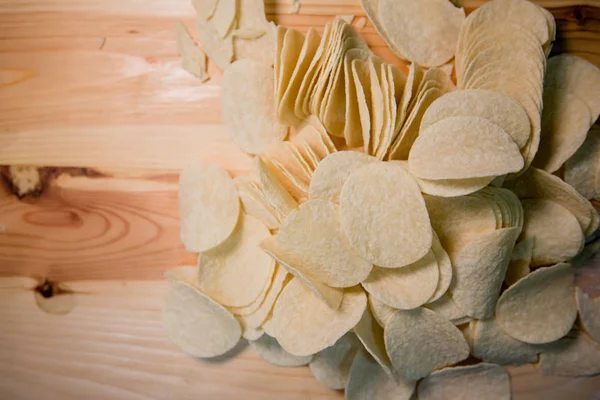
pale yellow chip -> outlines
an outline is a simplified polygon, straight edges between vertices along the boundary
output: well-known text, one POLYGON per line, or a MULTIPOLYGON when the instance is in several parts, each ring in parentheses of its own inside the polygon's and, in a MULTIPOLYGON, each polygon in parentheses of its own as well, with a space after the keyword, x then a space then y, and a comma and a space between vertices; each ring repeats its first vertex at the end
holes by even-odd
POLYGON ((530 274, 531 268, 530 269, 533 252, 534 238, 524 240, 520 241, 515 245, 508 268, 506 273, 505 282, 509 287, 522 278, 530 274))
POLYGON ((446 0, 427 1, 423 0, 380 0, 379 9, 379 16, 382 26, 389 41, 396 47, 400 49, 402 54, 409 60, 420 65, 431 67, 441 65, 450 60, 454 55, 461 26, 465 18, 465 11, 461 8, 457 8, 450 2, 446 0))
POLYGON ((592 298, 586 293, 579 288, 576 288, 576 297, 581 323, 586 332, 597 342, 600 343, 600 297, 592 298))
POLYGON ((280 345, 275 338, 267 335, 263 335, 258 339, 253 341, 249 341, 250 345, 259 356, 271 364, 282 367, 298 367, 307 365, 312 361, 313 357, 312 355, 304 356, 295 356, 285 351, 280 345))
POLYGON ((233 59, 233 44, 232 37, 230 36, 224 38, 220 36, 217 30, 210 21, 206 21, 199 17, 196 22, 196 34, 198 42, 201 44, 203 49, 214 64, 222 70, 224 70, 229 66, 233 59))
POLYGON ((371 52, 363 49, 349 49, 344 58, 344 80, 345 102, 346 109, 345 114, 344 137, 347 145, 351 147, 359 147, 363 146, 363 140, 361 118, 357 88, 354 79, 354 75, 352 66, 354 60, 366 60, 371 56, 371 52))
POLYGON ((433 311, 439 314, 444 318, 451 322, 455 325, 460 325, 460 323, 469 322, 468 319, 472 319, 472 317, 467 316, 465 312, 459 308, 456 303, 447 292, 434 302, 426 304, 424 307, 433 311))
POLYGON ((216 29, 219 35, 224 38, 233 30, 236 28, 236 0, 219 0, 215 9, 214 13, 211 18, 210 22, 216 29))
POLYGON ((180 266, 165 272, 164 277, 170 282, 183 282, 196 287, 198 286, 198 270, 197 266, 180 266))
POLYGON ((440 272, 437 260, 433 251, 430 250, 425 256, 410 265, 394 269, 374 267, 371 273, 368 277, 362 284, 369 294, 389 306, 398 309, 406 310, 416 308, 426 303, 433 295, 438 285, 440 272))
POLYGON ((340 198, 340 215, 343 228, 352 245, 363 257, 379 267, 388 268, 396 268, 409 265, 423 257, 429 252, 432 242, 432 230, 425 203, 416 182, 408 172, 397 163, 371 163, 354 171, 345 182, 340 198))
POLYGON ((567 209, 554 201, 542 199, 528 199, 522 201, 525 217, 522 236, 524 240, 530 239, 534 240, 531 267, 555 264, 561 262, 567 261, 576 256, 583 248, 585 241, 580 225, 574 215, 567 209))
POLYGON ((199 79, 202 83, 210 78, 206 71, 206 54, 198 47, 197 47, 189 33, 181 22, 177 22, 175 30, 178 52, 182 58, 182 67, 187 71, 199 79))
POLYGON ((388 375, 393 376, 391 362, 385 348, 384 330, 383 330, 382 326, 375 321, 368 307, 360 320, 354 328, 354 332, 362 344, 364 348, 380 365, 388 375))
POLYGON ((597 197, 597 191, 596 180, 599 175, 598 172, 600 165, 600 130, 596 127, 592 127, 588 133, 584 142, 581 146, 569 160, 565 164, 564 180, 575 189, 584 197, 588 199, 592 199, 597 197))
POLYGON ((507 334, 516 339, 527 343, 538 344, 548 343, 559 339, 569 332, 577 316, 577 309, 574 290, 574 272, 571 265, 563 263, 550 267, 541 268, 531 273, 507 289, 499 298, 496 309, 496 316, 498 324, 507 334))
POLYGON ((275 211, 284 218, 297 208, 298 204, 296 201, 285 188, 261 157, 256 157, 256 164, 261 185, 266 198, 275 211))
POLYGON ((194 252, 202 252, 213 248, 224 242, 232 233, 237 223, 240 212, 240 204, 235 184, 227 172, 214 163, 195 163, 181 171, 179 183, 179 208, 181 220, 181 239, 187 250, 194 252))
POLYGON ((467 244, 460 252, 454 264, 454 279, 450 287, 450 291, 454 300, 460 309, 470 316, 477 318, 487 318, 493 315, 495 307, 511 256, 513 248, 520 232, 519 228, 514 227, 499 230, 480 237, 467 244))
POLYGON ((274 336, 285 350, 292 354, 300 356, 312 355, 334 344, 341 337, 348 332, 358 323, 366 308, 367 299, 363 290, 358 287, 345 289, 341 304, 337 310, 333 310, 318 297, 299 279, 292 279, 280 295, 275 305, 272 318, 272 329, 274 336))
POLYGON ((278 228, 281 222, 282 217, 267 200, 264 193, 258 184, 245 177, 238 177, 234 179, 243 208, 246 213, 258 219, 266 225, 271 230, 278 228))
POLYGON ((519 148, 523 148, 529 139, 531 129, 529 119, 523 107, 510 97, 494 91, 476 89, 474 90, 458 90, 444 95, 432 103, 425 113, 421 122, 421 130, 425 130, 430 126, 446 118, 457 116, 472 116, 484 118, 497 125, 509 134, 519 148))
POLYGON ((209 296, 223 305, 233 307, 244 307, 256 300, 270 282, 275 268, 275 261, 261 250, 259 245, 265 238, 270 237, 269 230, 258 220, 248 215, 244 215, 241 219, 233 234, 222 244, 216 248, 201 254, 198 261, 199 271, 199 288, 209 296))
POLYGON ((418 391, 418 399, 423 400, 453 399, 470 400, 477 400, 481 399, 496 400, 509 400, 511 397, 511 383, 508 371, 502 367, 494 364, 480 363, 480 364, 442 369, 433 373, 419 384, 418 391))
POLYGON ((233 37, 233 47, 236 60, 245 59, 249 59, 254 60, 265 66, 272 66, 274 60, 277 31, 276 25, 266 19, 264 3, 259 0, 237 0, 238 4, 237 17, 238 28, 243 30, 247 29, 260 30, 265 32, 264 34, 255 39, 249 40, 242 36, 233 37))
POLYGON ((194 357, 207 358, 219 356, 234 348, 241 336, 241 327, 235 318, 230 312, 189 284, 184 282, 171 281, 163 309, 163 321, 167 337, 184 352, 194 357))
POLYGON ((223 119, 233 140, 243 151, 253 154, 260 154, 266 151, 269 146, 284 139, 287 134, 287 128, 279 124, 275 110, 274 77, 272 68, 253 60, 239 60, 229 66, 224 73, 222 84, 222 97, 223 119))
MULTIPOLYGON (((238 319, 244 331, 247 325, 246 321, 246 317, 251 315, 258 310, 265 299, 273 281, 273 277, 278 270, 278 266, 276 264, 274 272, 268 282, 264 286, 260 292, 257 298, 247 305, 239 307, 227 307, 238 319)), ((258 326, 254 326, 251 328, 255 328, 258 326)))
POLYGON ((360 348, 360 343, 354 334, 349 332, 338 340, 333 346, 329 347, 314 355, 313 359, 309 365, 311 372, 318 382, 333 390, 341 390, 345 388, 346 384, 355 355, 360 348))
POLYGON ((537 366, 542 375, 551 375, 572 377, 591 376, 600 373, 600 344, 591 339, 588 335, 583 332, 575 332, 555 343, 548 345, 545 351, 540 354, 540 359, 537 366))
POLYGON ((386 349, 392 363, 395 375, 409 381, 415 381, 428 375, 436 369, 442 368, 456 363, 467 358, 469 354, 469 347, 460 330, 443 317, 435 312, 425 308, 419 308, 407 311, 400 310, 396 311, 386 325, 384 334, 386 349))
POLYGON ((396 309, 393 308, 380 301, 373 296, 369 295, 368 297, 369 305, 372 315, 380 326, 384 328, 387 323, 396 309))
POLYGON ((427 303, 433 302, 439 299, 443 295, 444 295, 450 286, 454 275, 451 261, 447 252, 442 246, 437 234, 434 231, 432 246, 432 251, 436 259, 439 271, 439 279, 435 291, 427 301, 427 303))
POLYGON ((357 285, 368 277, 374 265, 363 259, 354 251, 344 233, 340 224, 338 206, 332 203, 321 200, 309 200, 288 216, 275 236, 281 251, 280 256, 287 265, 295 265, 302 274, 333 287, 349 287, 357 285))
POLYGON ((524 163, 518 147, 507 132, 498 126, 483 118, 458 116, 444 119, 432 125, 421 133, 413 145, 408 159, 411 172, 420 178, 429 179, 455 179, 497 176, 512 172, 516 172, 523 168, 524 163), (460 153, 451 149, 461 149, 460 153))
POLYGON ((273 281, 270 286, 266 295, 257 310, 250 314, 237 317, 241 320, 249 327, 257 329, 262 327, 265 322, 269 317, 276 301, 283 288, 290 281, 292 277, 283 266, 277 266, 274 274, 273 281))
POLYGON ((453 179, 431 180, 415 177, 416 180, 422 192, 429 195, 444 197, 456 197, 471 194, 485 187, 493 181, 494 177, 487 177, 463 179, 453 179))
POLYGON ((206 20, 212 17, 218 4, 218 0, 192 0, 193 5, 199 18, 206 20))
POLYGON ((494 318, 487 319, 475 320, 470 323, 474 326, 471 328, 472 352, 474 356, 484 361, 501 365, 519 365, 536 362, 537 360, 537 349, 535 345, 522 342, 515 339, 506 334, 498 325, 494 318))
POLYGON ((416 382, 406 381, 400 378, 395 379, 387 374, 376 361, 363 350, 361 350, 356 355, 353 362, 346 387, 345 396, 346 400, 411 400, 416 386, 416 382))

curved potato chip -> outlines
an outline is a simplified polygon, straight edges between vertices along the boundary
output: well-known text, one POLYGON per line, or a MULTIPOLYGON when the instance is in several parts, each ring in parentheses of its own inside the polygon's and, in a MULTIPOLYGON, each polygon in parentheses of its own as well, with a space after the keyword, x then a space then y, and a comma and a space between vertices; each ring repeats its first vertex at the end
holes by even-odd
POLYGON ((540 359, 537 366, 542 375, 551 375, 572 377, 587 376, 595 375, 600 373, 600 344, 594 341, 587 335, 583 332, 578 332, 572 337, 568 336, 555 343, 550 344, 546 350, 540 354, 540 359))
POLYGON ((444 295, 450 286, 453 278, 453 269, 451 261, 448 254, 442 246, 436 233, 434 232, 433 236, 432 249, 438 265, 439 271, 439 278, 437 286, 433 294, 427 301, 427 303, 433 302, 439 299, 443 295, 444 295))
POLYGON ((412 148, 408 159, 411 172, 420 178, 429 179, 455 179, 497 176, 518 171, 523 168, 524 163, 518 147, 512 139, 510 135, 497 125, 483 118, 458 116, 444 119, 432 125, 420 133, 412 148), (460 152, 455 151, 460 148, 460 152))
POLYGON ((420 127, 421 131, 446 118, 457 116, 468 116, 484 118, 497 125, 510 135, 519 148, 523 148, 529 139, 531 129, 529 119, 524 109, 518 102, 507 96, 495 91, 478 89, 471 90, 458 90, 446 94, 434 101, 424 114, 420 127))
POLYGON ((581 323, 586 332, 597 342, 600 343, 600 297, 593 299, 579 288, 576 288, 576 297, 581 323))
POLYGON ((309 367, 313 375, 320 383, 333 390, 340 390, 345 388, 352 362, 356 354, 360 349, 360 344, 356 337, 353 333, 347 333, 338 340, 333 346, 329 347, 314 355, 313 360, 310 362, 309 367))
POLYGON ((583 248, 585 240, 580 226, 574 215, 564 207, 553 201, 542 199, 528 199, 522 201, 525 218, 522 235, 523 240, 532 239, 534 243, 532 252, 531 267, 550 265, 569 260, 578 254, 583 248))
POLYGON ((596 177, 600 176, 597 172, 600 165, 600 130, 596 127, 592 127, 588 133, 584 142, 571 158, 565 164, 564 180, 581 194, 581 195, 587 199, 597 198, 596 177))
POLYGON ((344 292, 341 304, 337 310, 332 310, 307 287, 298 279, 292 279, 279 296, 274 308, 271 325, 274 336, 285 350, 292 354, 300 356, 312 355, 332 345, 358 323, 366 308, 366 296, 363 290, 358 287, 348 288, 344 292))
POLYGON ((198 284, 198 270, 197 266, 180 266, 165 272, 164 277, 170 282, 181 282, 186 283, 197 288, 198 284))
POLYGON ((507 371, 502 367, 494 364, 480 363, 480 364, 442 369, 434 372, 420 383, 418 390, 418 396, 420 400, 454 399, 469 400, 489 399, 490 400, 509 400, 511 397, 511 386, 510 377, 507 371))
POLYGON ((328 156, 319 163, 312 177, 309 188, 309 199, 315 199, 328 200, 334 202, 339 202, 339 196, 345 182, 352 172, 364 165, 378 161, 376 158, 363 153, 352 151, 339 151, 328 156))
POLYGON ((460 325, 456 322, 462 322, 468 318, 464 311, 459 308, 456 303, 447 292, 434 302, 425 305, 424 307, 433 311, 439 314, 449 321, 456 325, 460 325))
POLYGON ((257 328, 252 327, 245 325, 245 323, 240 318, 236 318, 240 324, 242 328, 242 337, 247 340, 250 341, 254 341, 260 339, 265 333, 263 329, 261 327, 257 328))
POLYGON ((217 165, 212 163, 196 163, 182 170, 179 181, 179 207, 181 219, 181 239, 188 251, 199 252, 211 249, 223 243, 232 233, 237 223, 240 212, 240 203, 235 185, 228 173, 217 165))
POLYGON ((416 383, 390 377, 365 351, 361 350, 356 355, 352 364, 346 387, 345 396, 346 400, 410 400, 415 390, 416 383))
POLYGON ((436 369, 451 365, 465 359, 469 356, 469 347, 460 330, 442 316, 430 310, 422 308, 406 311, 400 310, 395 312, 387 324, 384 331, 386 349, 394 368, 395 374, 409 381, 415 381, 428 375, 436 369))
POLYGON ((456 197, 471 194, 485 187, 493 181, 495 177, 486 177, 462 179, 453 179, 431 180, 415 177, 416 180, 422 192, 429 195, 444 197, 456 197))
POLYGON ((175 36, 178 52, 181 57, 183 69, 187 71, 199 79, 202 83, 210 78, 206 70, 206 55, 196 44, 184 25, 178 21, 175 27, 175 36))
POLYGON ((527 343, 538 344, 548 343, 559 339, 569 332, 577 316, 577 309, 574 292, 574 272, 571 265, 563 263, 550 267, 541 268, 531 273, 510 287, 500 296, 496 308, 496 318, 499 325, 507 334, 516 339, 527 343))
POLYGON ((385 327, 385 326, 395 311, 397 310, 393 308, 380 301, 373 296, 369 295, 368 300, 371 312, 373 316, 377 322, 381 327, 385 327))
POLYGON ((493 315, 495 307, 511 256, 513 248, 520 232, 520 228, 513 227, 498 230, 476 239, 469 243, 462 249, 454 263, 454 279, 450 289, 453 299, 461 310, 470 316, 477 318, 486 318, 493 315))
POLYGON ((206 21, 199 17, 196 21, 196 33, 197 41, 202 44, 202 48, 206 53, 210 59, 219 69, 224 70, 229 66, 233 58, 233 46, 232 37, 228 36, 224 38, 219 34, 215 26, 210 21, 206 21))
POLYGON ((261 157, 256 157, 256 163, 259 177, 266 199, 276 212, 284 218, 295 209, 297 208, 298 204, 290 194, 284 187, 261 157))
POLYGON ((340 224, 337 205, 323 200, 309 200, 288 216, 280 228, 276 236, 281 251, 280 255, 287 264, 295 265, 303 274, 333 287, 348 287, 357 285, 368 277, 374 265, 363 259, 354 251, 344 233, 340 224))
POLYGON ((522 278, 528 275, 531 271, 530 266, 533 253, 534 239, 530 237, 530 239, 520 241, 515 245, 508 268, 506 273, 505 282, 509 287, 522 278))
POLYGON ((260 249, 259 243, 270 235, 269 231, 259 220, 247 215, 243 215, 234 233, 222 244, 216 248, 201 254, 198 261, 199 271, 199 289, 221 304, 232 307, 243 307, 248 305, 258 298, 270 281, 273 275, 275 267, 275 261, 260 249))
POLYGON ((252 60, 247 59, 234 62, 225 70, 222 83, 222 99, 223 119, 233 140, 243 151, 253 154, 260 154, 266 151, 269 146, 283 140, 287 134, 287 128, 278 122, 275 108, 274 87, 274 74, 272 68, 252 60))
POLYGON ((361 319, 354 328, 354 332, 362 344, 364 348, 383 369, 388 375, 392 376, 392 367, 391 362, 385 348, 384 331, 380 325, 374 320, 369 309, 366 309, 361 319))
POLYGON ((234 27, 236 20, 236 0, 219 0, 217 4, 214 12, 210 20, 211 24, 215 27, 219 35, 223 38, 227 36, 234 27))
POLYGON ((218 0, 192 0, 193 5, 199 18, 206 20, 212 17, 218 4, 218 0))
POLYGON ((424 304, 431 298, 437 287, 439 280, 439 276, 440 270, 434 253, 430 250, 425 256, 410 265, 400 268, 391 269, 374 267, 371 273, 368 277, 362 284, 366 291, 371 295, 387 305, 395 308, 404 310, 416 308, 424 304))
POLYGON ((248 341, 250 345, 257 354, 266 361, 274 365, 284 367, 297 367, 304 366, 310 363, 313 358, 313 355, 305 356, 295 356, 285 351, 280 345, 275 338, 267 335, 263 335, 259 339, 252 341, 253 340, 248 341))
POLYGON ((537 361, 537 350, 535 346, 530 344, 519 341, 506 334, 497 324, 494 318, 471 321, 474 326, 471 330, 472 338, 472 352, 474 356, 484 361, 501 365, 520 365, 537 361))
POLYGON ((181 282, 170 282, 168 291, 163 309, 163 321, 167 337, 183 351, 191 356, 203 358, 214 357, 224 354, 237 344, 241 335, 241 329, 239 323, 229 311, 187 283, 181 282))
POLYGON ((463 8, 457 8, 450 2, 446 0, 427 1, 423 0, 380 0, 379 9, 379 16, 382 26, 389 41, 393 43, 394 47, 401 49, 401 53, 409 60, 420 65, 431 67, 441 65, 450 60, 454 55, 461 25, 466 17, 463 8))
POLYGON ((379 267, 388 268, 397 268, 411 264, 425 256, 432 246, 432 231, 426 207, 418 186, 410 174, 397 163, 372 163, 361 167, 352 173, 344 185, 340 197, 340 215, 343 228, 351 243, 361 256, 379 267))
POLYGON ((236 177, 234 181, 236 185, 243 208, 246 213, 258 219, 266 225, 270 230, 277 229, 280 225, 280 215, 268 201, 264 193, 258 184, 245 177, 236 177))

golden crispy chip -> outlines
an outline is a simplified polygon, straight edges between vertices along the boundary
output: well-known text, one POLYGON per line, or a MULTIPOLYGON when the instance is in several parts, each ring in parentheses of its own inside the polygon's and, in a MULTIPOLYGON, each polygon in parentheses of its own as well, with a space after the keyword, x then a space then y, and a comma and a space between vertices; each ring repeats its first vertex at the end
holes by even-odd
POLYGON ((232 307, 242 307, 247 306, 257 299, 264 290, 265 286, 269 284, 275 270, 275 261, 261 250, 258 245, 261 241, 270 236, 269 230, 258 220, 245 214, 241 219, 233 234, 221 245, 200 255, 198 262, 199 270, 199 289, 221 304, 232 307))
POLYGON ((408 159, 411 172, 420 178, 429 179, 456 179, 496 176, 518 171, 523 167, 523 160, 518 147, 509 135, 498 126, 487 120, 479 117, 463 117, 459 116, 444 119, 432 125, 420 134, 412 148, 408 159), (458 153, 449 149, 462 149, 458 153))
POLYGON ((271 230, 278 228, 281 222, 282 217, 268 202, 264 193, 258 184, 245 177, 238 177, 234 179, 243 208, 246 213, 258 219, 266 225, 271 230))
POLYGON ((189 284, 182 282, 173 281, 169 283, 169 288, 163 309, 163 321, 168 338, 183 351, 194 357, 206 358, 222 355, 234 347, 239 341, 241 334, 240 325, 230 312, 189 284))
POLYGON ((480 237, 467 244, 460 252, 454 264, 454 279, 450 287, 450 291, 454 300, 460 309, 470 316, 477 318, 487 318, 493 315, 495 307, 510 259, 515 242, 519 235, 520 229, 515 227, 502 229, 480 237))
POLYGON ((371 163, 358 169, 351 174, 344 184, 340 198, 340 215, 343 228, 353 246, 363 257, 379 267, 388 268, 397 268, 411 264, 425 256, 432 246, 432 231, 426 207, 418 186, 410 174, 397 163, 371 163), (378 207, 371 207, 376 203, 378 207))
POLYGON ((453 278, 453 269, 451 261, 448 254, 442 246, 436 233, 433 233, 432 252, 434 253, 439 269, 439 279, 435 290, 431 297, 427 301, 427 303, 433 302, 439 299, 449 288, 453 278))
POLYGON ((450 295, 447 292, 434 302, 425 305, 425 307, 439 314, 449 321, 456 325, 460 324, 457 322, 462 322, 469 318, 464 311, 460 309, 450 295))
POLYGON ((299 279, 293 279, 290 283, 285 287, 275 305, 272 318, 272 328, 274 336, 285 350, 292 354, 301 356, 314 354, 332 345, 358 323, 366 308, 367 299, 363 290, 359 287, 349 288, 344 291, 342 302, 337 310, 333 310, 318 297, 299 279))
POLYGON ((372 315, 381 327, 385 327, 389 319, 396 310, 382 302, 370 295, 369 294, 368 299, 370 308, 372 315))
POLYGON ((345 396, 346 400, 411 400, 417 383, 415 382, 406 381, 400 378, 396 379, 392 378, 382 369, 378 363, 363 350, 360 350, 356 355, 352 364, 346 387, 345 396))
POLYGON ((597 342, 600 343, 600 296, 593 299, 579 288, 576 288, 576 297, 581 323, 586 332, 597 342))
POLYGON ((541 268, 531 273, 510 287, 500 296, 496 308, 496 316, 498 324, 507 334, 516 339, 527 343, 538 344, 548 343, 557 340, 567 334, 571 328, 577 316, 577 309, 574 292, 574 271, 570 264, 563 263, 550 267, 541 268))
POLYGON ((307 365, 313 359, 313 355, 303 356, 295 356, 285 351, 280 345, 275 338, 267 335, 263 335, 258 339, 253 341, 249 341, 250 345, 257 354, 266 361, 274 365, 284 367, 298 367, 307 365))
POLYGON ((494 318, 489 319, 475 320, 471 322, 473 326, 471 330, 472 340, 472 352, 474 356, 486 362, 504 365, 520 365, 537 361, 537 350, 535 345, 528 344, 514 339, 508 335, 499 327, 494 318))
POLYGON ((226 171, 214 163, 195 163, 181 171, 179 183, 179 206, 181 221, 181 239, 188 251, 201 252, 214 248, 224 242, 232 233, 237 223, 240 212, 239 200, 234 182, 226 171))
POLYGON ((243 151, 253 154, 260 154, 266 151, 269 146, 284 139, 287 134, 287 128, 278 122, 275 107, 273 68, 252 60, 239 60, 227 68, 223 76, 222 89, 222 97, 223 119, 233 140, 243 151))
POLYGON ((436 290, 439 280, 439 276, 440 270, 434 252, 430 250, 425 256, 413 263, 407 266, 393 269, 374 267, 371 273, 368 277, 362 284, 366 291, 371 295, 387 305, 395 308, 404 310, 416 308, 426 303, 433 295, 436 290))
POLYGON ((263 191, 267 200, 279 215, 280 215, 284 218, 297 208, 298 204, 282 185, 273 172, 263 160, 261 157, 256 157, 256 164, 258 173, 263 191))
POLYGON ((338 206, 332 203, 321 200, 309 200, 288 216, 280 228, 276 236, 281 251, 280 256, 285 263, 297 266, 302 274, 333 287, 349 287, 357 285, 368 277, 374 265, 363 259, 354 251, 344 233, 340 224, 338 206))
POLYGON ((401 54, 405 55, 412 62, 428 67, 441 65, 450 60, 454 55, 461 26, 465 18, 465 14, 463 8, 457 8, 450 2, 446 0, 427 1, 423 0, 380 0, 379 9, 379 18, 388 40, 393 43, 394 47, 401 49, 401 54))
POLYGON ((209 77, 206 71, 206 54, 195 44, 193 39, 182 23, 177 21, 175 30, 178 52, 182 58, 182 67, 187 71, 198 78, 202 83, 210 78, 209 77))
POLYGON ((600 373, 600 344, 592 340, 588 335, 583 332, 575 332, 574 334, 564 338, 555 343, 550 344, 540 355, 540 360, 537 366, 542 375, 551 375, 572 377, 587 376, 595 375, 600 373))
POLYGON ((531 238, 518 242, 515 246, 512 253, 510 262, 506 273, 505 282, 509 287, 522 278, 526 276, 530 273, 530 267, 533 254, 534 240, 535 239, 531 238))
POLYGON ((569 260, 578 254, 583 248, 585 241, 580 225, 574 215, 567 209, 554 201, 542 199, 528 199, 522 201, 525 217, 522 236, 524 240, 530 239, 534 241, 531 263, 532 267, 554 264, 569 260))
POLYGON ((519 148, 523 148, 529 139, 531 128, 527 114, 522 106, 510 97, 494 91, 477 89, 473 90, 458 90, 444 95, 432 103, 423 116, 420 129, 424 130, 435 123, 447 118, 457 116, 471 116, 484 118, 497 125, 510 135, 519 148))
POLYGON ((452 323, 433 311, 423 308, 406 311, 400 310, 396 311, 386 325, 384 334, 386 349, 392 363, 395 375, 410 381, 415 381, 428 375, 436 369, 451 365, 467 358, 469 354, 469 347, 462 334, 452 323))
POLYGON ((334 202, 339 202, 339 196, 343 186, 350 174, 360 167, 369 163, 377 162, 376 158, 363 153, 352 151, 341 151, 328 156, 320 162, 312 177, 309 188, 309 199, 315 199, 328 200, 334 202))
POLYGON ((262 241, 260 248, 272 257, 291 274, 300 280, 312 291, 331 308, 335 310, 339 307, 342 301, 343 294, 343 290, 331 287, 303 274, 298 268, 289 261, 286 262, 284 258, 285 252, 280 247, 279 243, 274 236, 262 241))
POLYGON ((570 159, 565 164, 564 180, 581 194, 585 199, 592 199, 597 197, 596 179, 600 174, 597 173, 600 166, 600 130, 596 127, 592 127, 587 134, 585 141, 570 159))
POLYGON ((231 64, 233 57, 233 44, 232 37, 230 36, 224 38, 220 36, 218 32, 211 22, 198 18, 196 22, 196 36, 203 49, 214 64, 223 71, 231 64))
POLYGON ((418 388, 418 396, 420 400, 449 399, 474 400, 484 399, 495 400, 509 400, 511 397, 511 386, 510 377, 506 369, 498 365, 483 363, 479 364, 459 367, 447 368, 435 372, 421 382, 418 388))
POLYGON ((385 348, 384 331, 381 325, 378 324, 374 319, 368 307, 360 320, 354 328, 354 332, 366 350, 380 365, 388 375, 392 376, 392 367, 391 362, 385 348))
POLYGON ((360 348, 360 343, 354 334, 349 332, 338 340, 333 346, 329 347, 314 355, 313 360, 308 364, 313 375, 320 383, 333 390, 341 390, 345 388, 352 362, 357 352, 360 348))

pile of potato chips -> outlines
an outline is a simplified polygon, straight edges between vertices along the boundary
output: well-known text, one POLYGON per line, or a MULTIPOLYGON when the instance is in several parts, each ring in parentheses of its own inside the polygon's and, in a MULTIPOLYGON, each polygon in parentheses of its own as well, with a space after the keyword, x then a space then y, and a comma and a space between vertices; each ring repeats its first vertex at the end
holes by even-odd
MULTIPOLYGON (((346 389, 346 399, 472 398, 510 399, 510 380, 505 366, 534 363, 543 374, 578 376, 600 373, 600 303, 575 286, 575 272, 595 250, 600 217, 588 199, 600 198, 600 130, 592 126, 600 114, 600 70, 583 59, 565 54, 547 59, 556 31, 553 17, 545 10, 525 0, 493 0, 467 16, 447 0, 423 1, 362 0, 366 13, 393 50, 412 64, 407 68, 385 62, 374 55, 353 27, 338 17, 321 34, 311 27, 306 34, 265 22, 264 8, 252 8, 253 1, 195 0, 200 41, 212 60, 224 70, 222 89, 223 117, 233 140, 243 150, 255 156, 256 174, 233 178, 218 165, 200 162, 182 171, 180 181, 181 239, 189 251, 200 253, 197 266, 182 266, 166 273, 170 286, 163 314, 168 337, 190 356, 205 358, 227 354, 243 336, 267 362, 286 367, 309 366, 316 379, 332 389, 346 389), (455 77, 440 65, 454 58, 455 77)), ((197 49, 183 52, 186 67, 202 76, 197 49)))

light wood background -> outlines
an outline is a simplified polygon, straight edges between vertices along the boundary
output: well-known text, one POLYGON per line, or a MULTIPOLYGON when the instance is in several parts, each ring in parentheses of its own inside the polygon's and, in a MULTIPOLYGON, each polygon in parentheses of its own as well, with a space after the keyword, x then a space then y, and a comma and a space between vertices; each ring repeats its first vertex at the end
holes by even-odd
MULTIPOLYGON (((237 356, 199 362, 185 356, 167 342, 161 331, 160 308, 165 286, 161 276, 167 268, 195 261, 180 245, 176 192, 178 171, 189 162, 200 158, 217 162, 235 175, 248 174, 251 159, 235 148, 221 125, 219 91, 220 73, 211 65, 211 80, 201 85, 180 68, 173 37, 173 23, 180 18, 192 28, 194 13, 189 0, 0 0, 0 163, 3 167, 0 201, 0 399, 262 399, 319 400, 343 398, 342 394, 325 389, 315 382, 306 368, 283 369, 267 365, 243 345, 234 350, 237 356), (8 166, 31 165, 39 168, 40 184, 33 192, 19 199, 19 186, 12 183, 8 166), (38 295, 35 288, 46 279, 55 282, 55 291, 63 292, 47 300, 38 295)), ((600 1, 546 1, 537 2, 549 8, 558 20, 559 39, 554 52, 569 51, 600 65, 600 1)), ((600 379, 542 378, 531 365, 511 370, 515 399, 600 399, 600 379)), ((267 0, 268 16, 278 23, 305 30, 311 25, 322 26, 336 15, 364 16, 358 0, 302 0, 299 14, 290 14, 290 0, 267 0)), ((361 30, 376 52, 389 59, 393 59, 369 24, 361 30)), ((592 268, 580 276, 580 283, 593 291, 600 289, 592 268)), ((457 1, 470 10, 484 2, 476 0, 457 1)))

